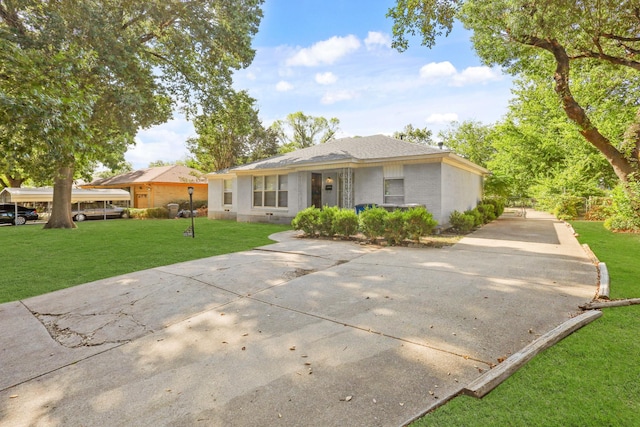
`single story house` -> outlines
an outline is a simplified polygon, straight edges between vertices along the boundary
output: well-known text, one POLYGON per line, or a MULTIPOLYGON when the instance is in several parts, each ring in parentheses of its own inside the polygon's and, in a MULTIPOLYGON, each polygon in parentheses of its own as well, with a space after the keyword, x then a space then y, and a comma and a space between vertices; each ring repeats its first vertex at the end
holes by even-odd
POLYGON ((208 218, 218 219, 223 218, 246 222, 254 221, 284 223, 290 222, 298 212, 310 206, 335 206, 351 208, 370 204, 396 206, 417 204, 424 205, 441 225, 446 225, 450 214, 455 210, 462 211, 475 207, 482 198, 484 177, 489 171, 447 150, 408 142, 382 135, 339 139, 252 163, 208 174, 209 192, 208 218))
POLYGON ((165 207, 170 203, 189 200, 188 187, 194 187, 193 200, 200 202, 207 202, 207 181, 203 174, 197 170, 181 165, 172 165, 170 166, 152 167, 125 173, 112 177, 95 180, 90 183, 79 185, 85 189, 105 189, 112 188, 123 189, 131 193, 131 206, 135 208, 142 208, 165 207))

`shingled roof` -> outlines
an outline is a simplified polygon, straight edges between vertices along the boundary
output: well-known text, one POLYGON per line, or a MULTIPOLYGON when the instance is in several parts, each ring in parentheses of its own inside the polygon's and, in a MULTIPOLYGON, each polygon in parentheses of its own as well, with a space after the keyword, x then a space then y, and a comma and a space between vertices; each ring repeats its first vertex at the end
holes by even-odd
POLYGON ((200 172, 195 169, 180 165, 172 165, 170 166, 164 166, 141 169, 111 177, 96 180, 86 185, 91 186, 98 186, 117 185, 145 183, 204 183, 205 179, 200 172))
POLYGON ((436 155, 441 155, 445 153, 450 153, 449 150, 441 150, 427 145, 411 143, 383 135, 372 135, 374 136, 344 138, 330 141, 310 147, 226 170, 219 173, 268 169, 279 169, 307 165, 346 162, 366 162, 380 160, 387 160, 436 155))

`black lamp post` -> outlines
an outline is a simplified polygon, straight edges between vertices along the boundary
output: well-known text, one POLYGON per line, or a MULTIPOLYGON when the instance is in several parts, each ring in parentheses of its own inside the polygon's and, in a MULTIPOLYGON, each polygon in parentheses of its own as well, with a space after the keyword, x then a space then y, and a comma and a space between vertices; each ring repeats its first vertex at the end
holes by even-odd
POLYGON ((194 220, 193 209, 193 197, 194 187, 190 186, 189 185, 188 190, 190 201, 190 206, 191 226, 191 230, 192 238, 195 238, 194 220))

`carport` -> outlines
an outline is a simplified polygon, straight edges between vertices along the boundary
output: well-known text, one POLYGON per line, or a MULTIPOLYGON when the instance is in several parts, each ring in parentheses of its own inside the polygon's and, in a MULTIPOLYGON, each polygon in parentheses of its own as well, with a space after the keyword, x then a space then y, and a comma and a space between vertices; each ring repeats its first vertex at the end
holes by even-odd
MULTIPOLYGON (((0 193, 0 203, 7 204, 12 203, 15 207, 17 216, 17 205, 24 203, 40 203, 45 202, 49 204, 53 203, 53 188, 47 187, 41 187, 37 188, 4 188, 0 193)), ((78 203, 78 210, 82 202, 97 201, 102 201, 105 207, 107 201, 127 201, 127 207, 131 200, 130 192, 120 189, 86 189, 72 188, 71 203, 78 203)))

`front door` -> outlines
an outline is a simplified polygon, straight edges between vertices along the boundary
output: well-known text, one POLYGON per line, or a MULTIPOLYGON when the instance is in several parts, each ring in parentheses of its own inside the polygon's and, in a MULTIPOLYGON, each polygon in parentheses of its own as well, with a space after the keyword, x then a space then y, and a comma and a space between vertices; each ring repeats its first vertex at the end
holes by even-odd
POLYGON ((311 188, 311 201, 312 205, 319 209, 322 208, 322 174, 318 173, 312 173, 311 188))

